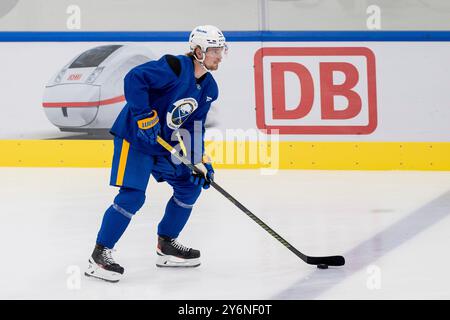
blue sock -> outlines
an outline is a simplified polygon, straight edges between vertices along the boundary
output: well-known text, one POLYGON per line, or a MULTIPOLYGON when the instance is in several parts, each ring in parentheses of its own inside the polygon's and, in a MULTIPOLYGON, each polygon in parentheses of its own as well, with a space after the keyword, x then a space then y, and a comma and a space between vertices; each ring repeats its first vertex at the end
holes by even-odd
POLYGON ((120 238, 126 229, 132 219, 128 217, 117 211, 112 204, 106 211, 103 218, 101 227, 97 237, 97 243, 102 245, 110 249, 112 249, 116 243, 120 238))
POLYGON ((125 231, 133 216, 142 206, 145 201, 145 194, 143 191, 131 188, 121 187, 118 194, 114 200, 114 204, 107 209, 104 215, 101 227, 97 237, 97 243, 112 249, 125 231))
POLYGON ((193 205, 188 205, 176 200, 172 197, 167 204, 164 216, 158 226, 158 235, 166 236, 172 238, 177 238, 179 234, 184 227, 188 220, 192 210, 193 205))

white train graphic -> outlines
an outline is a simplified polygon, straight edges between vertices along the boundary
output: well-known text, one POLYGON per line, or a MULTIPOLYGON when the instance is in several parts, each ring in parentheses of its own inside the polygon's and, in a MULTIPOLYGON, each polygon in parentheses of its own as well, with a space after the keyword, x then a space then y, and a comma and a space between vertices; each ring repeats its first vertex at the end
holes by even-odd
POLYGON ((105 134, 111 127, 117 116, 126 103, 123 91, 123 80, 125 76, 133 67, 155 59, 154 54, 147 48, 135 45, 103 45, 88 50, 75 57, 51 78, 45 88, 42 106, 49 121, 62 131, 73 132, 82 132, 94 134, 99 133, 105 134))

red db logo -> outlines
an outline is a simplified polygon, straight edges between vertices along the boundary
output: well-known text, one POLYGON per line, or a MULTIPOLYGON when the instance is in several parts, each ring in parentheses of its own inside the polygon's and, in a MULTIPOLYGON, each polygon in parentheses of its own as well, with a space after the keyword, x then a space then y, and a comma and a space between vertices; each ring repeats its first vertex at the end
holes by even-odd
POLYGON ((70 74, 67 79, 67 80, 72 81, 76 81, 81 79, 82 75, 83 74, 70 74))
POLYGON ((362 47, 306 47, 298 48, 294 47, 274 48, 260 48, 254 55, 255 75, 255 87, 257 128, 262 129, 278 129, 281 134, 369 134, 373 132, 377 125, 375 57, 370 49, 362 47))

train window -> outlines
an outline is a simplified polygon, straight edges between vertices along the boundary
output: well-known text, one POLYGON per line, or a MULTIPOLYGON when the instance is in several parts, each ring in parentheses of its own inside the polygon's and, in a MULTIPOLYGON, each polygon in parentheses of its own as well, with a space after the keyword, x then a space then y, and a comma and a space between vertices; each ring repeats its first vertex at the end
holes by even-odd
POLYGON ((91 49, 81 54, 68 68, 77 68, 96 67, 100 64, 111 54, 123 45, 105 45, 107 46, 102 46, 91 49))

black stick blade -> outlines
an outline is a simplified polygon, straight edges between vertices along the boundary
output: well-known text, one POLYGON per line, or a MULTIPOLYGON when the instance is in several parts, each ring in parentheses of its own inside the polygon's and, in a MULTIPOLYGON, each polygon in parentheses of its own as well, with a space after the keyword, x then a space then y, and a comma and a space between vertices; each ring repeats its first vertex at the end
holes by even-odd
POLYGON ((343 256, 335 256, 317 257, 313 257, 307 256, 306 259, 306 263, 314 265, 324 264, 330 266, 341 266, 345 264, 345 260, 343 256))

